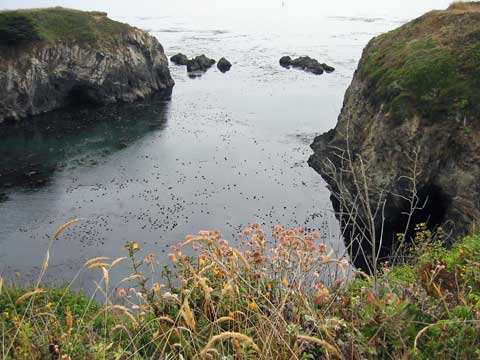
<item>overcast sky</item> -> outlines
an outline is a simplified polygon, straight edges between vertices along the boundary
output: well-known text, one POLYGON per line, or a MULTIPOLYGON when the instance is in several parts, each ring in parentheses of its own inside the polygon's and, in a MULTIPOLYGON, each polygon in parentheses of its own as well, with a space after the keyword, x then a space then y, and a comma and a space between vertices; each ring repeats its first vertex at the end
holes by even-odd
POLYGON ((108 12, 113 16, 128 13, 134 16, 151 15, 165 15, 188 14, 196 16, 223 16, 248 17, 260 14, 266 15, 270 11, 275 11, 283 6, 294 15, 314 16, 317 14, 359 16, 387 16, 392 15, 409 18, 417 16, 431 9, 442 9, 447 7, 451 0, 343 0, 324 1, 320 0, 179 0, 160 0, 0 0, 0 8, 42 7, 53 6, 61 6, 89 10, 100 10, 108 12))

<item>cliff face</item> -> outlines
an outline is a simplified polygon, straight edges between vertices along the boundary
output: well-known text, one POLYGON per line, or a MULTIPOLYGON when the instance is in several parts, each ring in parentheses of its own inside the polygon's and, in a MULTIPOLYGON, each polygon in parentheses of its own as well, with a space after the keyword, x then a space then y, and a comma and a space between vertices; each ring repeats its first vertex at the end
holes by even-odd
MULTIPOLYGON (((373 39, 366 48, 352 82, 346 93, 342 110, 336 128, 316 138, 311 146, 314 152, 308 163, 328 182, 332 192, 332 201, 337 211, 346 211, 337 195, 341 193, 353 202, 360 198, 366 198, 364 184, 369 188, 368 207, 358 202, 356 228, 348 216, 339 216, 347 236, 346 242, 358 251, 358 244, 352 244, 352 239, 366 228, 368 209, 374 214, 375 237, 378 245, 383 232, 381 255, 387 255, 396 244, 398 233, 403 233, 407 225, 407 215, 410 205, 404 197, 410 198, 413 181, 406 178, 415 175, 416 191, 419 209, 414 212, 409 228, 409 236, 415 224, 426 222, 431 228, 440 225, 454 238, 470 231, 480 217, 480 87, 480 5, 472 3, 465 6, 455 5, 445 11, 434 11, 391 32, 373 39), (366 182, 360 181, 360 188, 355 185, 354 177, 361 178, 361 168, 365 169, 366 182), (349 157, 353 160, 345 161, 349 157)), ((356 265, 364 266, 361 260, 356 265)), ((364 241, 364 247, 370 248, 364 241)))
POLYGON ((157 92, 163 93, 166 97, 170 96, 174 82, 170 75, 167 59, 160 43, 153 37, 141 30, 110 20, 102 13, 89 13, 59 8, 50 9, 0 13, 0 32, 4 39, 9 38, 0 45, 0 122, 11 119, 15 120, 75 104, 90 103, 100 105, 121 101, 130 102, 140 99, 157 92), (2 21, 2 17, 6 13, 9 19, 2 21), (22 31, 19 38, 17 27, 22 31), (15 31, 11 31, 11 27, 16 27, 15 31))

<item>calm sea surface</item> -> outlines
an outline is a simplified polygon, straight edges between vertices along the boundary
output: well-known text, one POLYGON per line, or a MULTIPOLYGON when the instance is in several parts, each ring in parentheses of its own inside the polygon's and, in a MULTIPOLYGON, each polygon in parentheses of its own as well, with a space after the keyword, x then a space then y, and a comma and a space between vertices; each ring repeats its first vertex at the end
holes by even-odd
POLYGON ((77 217, 84 219, 65 233, 52 249, 49 279, 61 282, 70 279, 86 259, 103 255, 114 257, 122 254, 121 247, 126 241, 138 241, 144 249, 161 254, 168 252, 168 246, 201 229, 218 229, 230 240, 249 223, 258 222, 269 228, 278 223, 288 227, 304 226, 321 232, 323 241, 331 245, 341 255, 343 247, 324 181, 306 163, 311 152, 309 145, 315 136, 334 127, 344 95, 365 45, 373 36, 394 28, 430 9, 447 7, 450 0, 363 1, 339 0, 330 3, 311 0, 241 0, 136 1, 114 0, 83 1, 0 0, 0 8, 60 6, 106 11, 113 18, 147 30, 159 39, 169 57, 179 51, 191 56, 203 54, 217 59, 225 55, 233 64, 232 70, 224 75, 214 67, 200 78, 188 78, 185 67, 170 66, 176 84, 171 101, 164 103, 157 101, 93 110, 58 112, 36 118, 33 124, 0 130, 0 275, 19 273, 21 277, 32 278, 41 264, 49 237, 60 224, 77 217), (319 76, 279 67, 278 60, 283 55, 310 55, 337 68, 336 72, 319 76))

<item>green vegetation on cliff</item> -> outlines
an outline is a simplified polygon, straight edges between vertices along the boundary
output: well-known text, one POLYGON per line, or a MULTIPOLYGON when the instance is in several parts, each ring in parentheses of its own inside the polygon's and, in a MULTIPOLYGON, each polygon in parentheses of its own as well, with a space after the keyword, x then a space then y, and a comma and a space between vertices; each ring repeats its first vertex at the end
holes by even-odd
POLYGON ((54 7, 56 8, 35 9, 4 11, 0 11, 0 45, 15 46, 25 44, 34 41, 55 42, 59 41, 92 42, 113 37, 118 36, 130 28, 127 24, 120 23, 109 19, 105 13, 95 12, 85 12, 77 10, 54 7))
POLYGON ((400 119, 417 115, 427 119, 436 120, 455 118, 459 120, 477 118, 480 114, 480 35, 480 3, 455 3, 444 11, 433 11, 393 31, 374 38, 365 49, 364 57, 360 66, 360 76, 368 82, 373 95, 373 101, 378 104, 384 104, 386 108, 395 118, 400 119))

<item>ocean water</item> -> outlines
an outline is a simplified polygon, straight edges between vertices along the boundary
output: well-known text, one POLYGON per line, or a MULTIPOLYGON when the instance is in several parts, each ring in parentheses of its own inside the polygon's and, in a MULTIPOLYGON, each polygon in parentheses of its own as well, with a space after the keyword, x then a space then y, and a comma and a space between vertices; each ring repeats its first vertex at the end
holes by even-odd
MULTIPOLYGON (((328 4, 312 0, 219 1, 215 0, 160 1, 88 0, 77 1, 23 0, 0 0, 0 8, 59 6, 108 12, 110 17, 147 30, 159 39, 169 57, 180 51, 190 56, 203 54, 216 59, 224 56, 233 63, 232 71, 224 74, 213 68, 200 77, 192 79, 187 75, 185 67, 170 66, 176 83, 171 101, 152 100, 142 103, 91 110, 61 111, 41 116, 21 125, 0 130, 0 275, 34 278, 44 256, 49 238, 58 226, 78 216, 82 221, 65 232, 52 248, 48 279, 59 282, 68 281, 88 258, 103 256, 122 256, 121 246, 128 241, 138 241, 147 252, 156 252, 163 260, 171 245, 202 229, 218 229, 230 240, 236 242, 238 232, 252 222, 261 223, 267 231, 276 224, 292 227, 302 226, 322 232, 322 240, 343 257, 344 247, 329 199, 329 192, 323 180, 307 164, 313 137, 335 126, 345 91, 350 82, 364 47, 373 36, 395 28, 430 9, 447 7, 450 1, 367 1, 339 0, 328 4), (337 68, 334 73, 319 76, 279 66, 278 61, 282 55, 310 55, 337 68)), ((87 278, 80 278, 77 286, 88 287, 87 278)))

